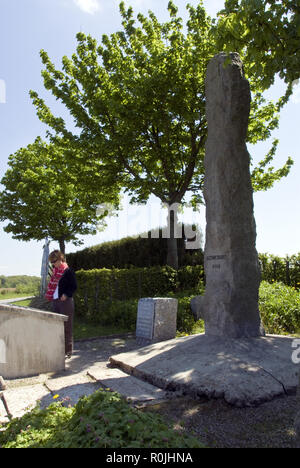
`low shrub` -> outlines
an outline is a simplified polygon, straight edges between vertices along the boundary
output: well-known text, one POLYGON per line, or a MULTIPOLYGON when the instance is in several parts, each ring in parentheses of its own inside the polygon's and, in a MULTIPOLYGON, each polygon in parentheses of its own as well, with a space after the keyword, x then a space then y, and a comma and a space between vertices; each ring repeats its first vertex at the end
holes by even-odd
MULTIPOLYGON (((191 310, 190 303, 193 297, 195 297, 195 290, 189 290, 178 293, 169 293, 168 297, 173 297, 178 300, 177 323, 177 336, 190 334, 204 332, 204 320, 195 320, 191 310)), ((198 288, 197 294, 204 294, 204 285, 198 288)))
POLYGON ((289 286, 291 286, 299 290, 300 290, 300 253, 291 256, 287 256, 284 258, 275 255, 264 253, 266 254, 259 254, 259 259, 261 270, 261 274, 262 280, 267 281, 270 283, 275 282, 281 282, 289 286))
MULTIPOLYGON (((114 326, 118 329, 124 329, 135 332, 138 306, 138 298, 126 301, 115 301, 111 302, 107 301, 99 302, 97 311, 93 314, 87 314, 85 318, 89 323, 92 323, 106 327, 110 327, 114 326)), ((173 297, 178 299, 177 326, 177 332, 184 334, 193 334, 199 327, 199 322, 196 322, 191 312, 190 305, 190 301, 194 295, 189 295, 180 297, 180 294, 171 293, 166 294, 166 297, 173 297)))
POLYGON ((130 301, 144 297, 165 297, 171 292, 187 289, 193 289, 195 293, 203 288, 203 266, 185 267, 177 271, 167 266, 163 267, 158 267, 148 268, 110 269, 92 270, 87 271, 81 270, 76 272, 78 287, 75 297, 75 304, 77 313, 83 318, 93 318, 107 320, 104 316, 107 316, 112 309, 112 304, 130 301), (99 316, 103 314, 103 318, 99 316))
POLYGON ((293 334, 300 331, 300 292, 280 282, 271 284, 265 281, 262 281, 259 292, 259 307, 262 321, 267 333, 274 334, 293 334))
POLYGON ((95 315, 93 319, 95 323, 98 323, 104 326, 114 326, 117 328, 122 328, 130 331, 134 331, 135 329, 137 313, 138 301, 137 299, 133 299, 125 301, 102 302, 104 303, 99 305, 99 309, 95 315))
POLYGON ((187 266, 180 268, 177 272, 177 276, 178 288, 180 291, 193 290, 198 294, 202 291, 204 282, 204 269, 203 265, 196 265, 194 266, 187 266))
POLYGON ((82 270, 76 272, 78 287, 75 297, 75 303, 77 312, 82 317, 94 316, 108 310, 108 304, 117 301, 126 301, 143 297, 154 297, 158 295, 163 295, 170 291, 175 291, 177 288, 177 272, 169 267, 153 267, 151 268, 109 269, 93 270, 86 271, 82 270))
POLYGON ((0 432, 0 446, 4 448, 178 448, 199 448, 203 447, 195 438, 188 435, 184 435, 170 428, 159 415, 148 412, 144 413, 130 406, 119 394, 101 389, 89 396, 82 397, 74 407, 65 407, 63 403, 55 403, 44 409, 36 408, 18 419, 13 419, 7 426, 6 430, 0 432))

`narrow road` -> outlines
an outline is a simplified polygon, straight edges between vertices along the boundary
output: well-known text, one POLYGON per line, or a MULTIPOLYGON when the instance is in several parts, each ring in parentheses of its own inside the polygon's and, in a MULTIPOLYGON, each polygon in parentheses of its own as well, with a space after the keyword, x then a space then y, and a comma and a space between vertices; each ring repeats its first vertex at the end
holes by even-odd
POLYGON ((0 304, 9 304, 21 301, 32 299, 35 296, 28 296, 24 297, 19 297, 7 299, 1 300, 0 298, 0 304))

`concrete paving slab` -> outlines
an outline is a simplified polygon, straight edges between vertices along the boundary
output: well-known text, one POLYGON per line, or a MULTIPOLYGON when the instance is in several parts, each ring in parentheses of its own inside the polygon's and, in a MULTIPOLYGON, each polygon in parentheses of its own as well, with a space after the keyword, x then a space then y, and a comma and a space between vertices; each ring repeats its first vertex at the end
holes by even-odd
POLYGON ((94 367, 88 370, 88 374, 104 386, 114 391, 118 392, 133 403, 149 402, 166 399, 166 392, 159 388, 135 377, 129 375, 118 369, 105 368, 93 366, 94 367))
POLYGON ((228 403, 240 407, 257 405, 278 396, 296 392, 298 379, 298 366, 293 363, 291 358, 293 350, 292 346, 293 338, 284 336, 268 335, 264 337, 235 339, 227 339, 200 334, 153 344, 136 350, 111 356, 110 361, 111 365, 119 368, 130 374, 147 381, 165 390, 177 390, 193 396, 206 396, 212 398, 224 398, 228 403))
POLYGON ((56 401, 65 401, 66 404, 75 405, 82 396, 87 396, 95 392, 95 391, 101 387, 95 382, 92 382, 88 376, 84 374, 76 374, 63 377, 48 379, 45 385, 48 389, 50 393, 47 398, 44 398, 41 402, 41 407, 46 407, 54 401, 53 397, 57 395, 56 401))
MULTIPOLYGON (((35 407, 37 403, 37 401, 41 400, 49 395, 49 391, 44 384, 39 383, 34 385, 21 386, 16 388, 8 388, 5 392, 5 398, 7 402, 9 410, 14 417, 21 417, 25 412, 29 411, 35 407)), ((0 423, 4 423, 8 421, 7 415, 1 401, 0 402, 0 423)))

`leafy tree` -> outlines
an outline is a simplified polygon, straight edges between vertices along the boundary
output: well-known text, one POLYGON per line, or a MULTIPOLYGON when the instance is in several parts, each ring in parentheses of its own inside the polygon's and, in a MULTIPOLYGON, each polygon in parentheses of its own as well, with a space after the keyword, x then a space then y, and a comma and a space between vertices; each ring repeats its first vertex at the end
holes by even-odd
POLYGON ((57 139, 56 143, 48 144, 39 137, 33 143, 11 155, 8 164, 9 168, 1 182, 5 188, 0 194, 0 221, 10 220, 4 231, 13 234, 13 238, 28 241, 33 239, 41 240, 46 237, 58 242, 61 251, 65 253, 65 242, 73 242, 76 246, 82 243, 77 235, 96 234, 98 225, 104 222, 105 213, 101 216, 97 216, 97 205, 106 202, 117 204, 118 200, 118 193, 103 183, 100 165, 97 172, 94 162, 92 172, 87 160, 85 166, 82 165, 80 175, 69 169, 69 162, 70 158, 76 159, 76 152, 67 148, 65 141, 57 139))
MULTIPOLYGON (((123 30, 102 38, 102 44, 98 45, 95 39, 82 33, 77 34, 78 47, 72 58, 62 57, 62 71, 57 70, 44 50, 40 54, 45 68, 42 72, 45 87, 66 106, 80 131, 77 136, 68 129, 63 119, 55 116, 35 91, 30 93, 40 119, 55 131, 51 138, 61 135, 75 147, 85 149, 85 153, 96 162, 100 160, 109 173, 120 175, 126 191, 130 194, 132 203, 145 203, 152 193, 168 206, 185 203, 188 192, 192 194, 194 204, 203 202, 202 195, 204 172, 203 160, 207 128, 205 113, 205 77, 208 61, 219 51, 211 37, 212 23, 201 3, 195 8, 188 5, 189 17, 186 34, 183 30, 182 19, 178 17, 175 5, 170 1, 168 5, 170 20, 162 25, 151 11, 148 18, 138 13, 138 25, 134 19, 132 8, 125 9, 124 2, 120 4, 123 30)), ((252 143, 267 139, 278 124, 278 114, 280 103, 266 103, 261 93, 255 90, 249 128, 248 141, 252 143)), ((277 171, 266 168, 274 156, 277 144, 276 140, 269 154, 253 171, 254 188, 258 190, 270 188, 275 181, 288 174, 292 162, 289 158, 285 166, 277 171)), ((170 237, 168 241, 168 264, 176 268, 178 263, 174 212, 170 210, 170 237)))
POLYGON ((272 85, 277 73, 289 86, 287 92, 289 96, 291 92, 291 84, 300 77, 300 0, 226 0, 224 9, 219 14, 219 19, 215 29, 218 46, 227 51, 234 49, 245 54, 246 60, 251 59, 251 72, 265 90, 272 85))
POLYGON ((11 276, 7 276, 1 275, 0 278, 0 289, 3 288, 2 295, 5 291, 5 289, 17 289, 17 292, 28 292, 32 293, 38 289, 40 283, 40 279, 39 277, 24 275, 11 276))

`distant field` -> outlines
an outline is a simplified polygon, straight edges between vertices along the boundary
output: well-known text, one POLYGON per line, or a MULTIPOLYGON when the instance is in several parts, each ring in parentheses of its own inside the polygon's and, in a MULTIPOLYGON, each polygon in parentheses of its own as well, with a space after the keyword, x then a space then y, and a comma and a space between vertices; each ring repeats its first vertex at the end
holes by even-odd
POLYGON ((34 296, 36 293, 36 291, 26 292, 16 292, 16 288, 1 288, 0 291, 0 301, 2 300, 14 298, 30 296, 34 296))
POLYGON ((40 285, 40 278, 35 276, 21 275, 8 276, 0 275, 0 300, 10 299, 10 298, 31 296, 37 293, 39 289, 40 285))

